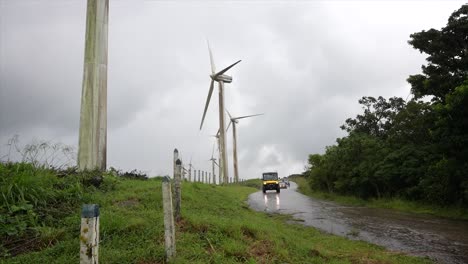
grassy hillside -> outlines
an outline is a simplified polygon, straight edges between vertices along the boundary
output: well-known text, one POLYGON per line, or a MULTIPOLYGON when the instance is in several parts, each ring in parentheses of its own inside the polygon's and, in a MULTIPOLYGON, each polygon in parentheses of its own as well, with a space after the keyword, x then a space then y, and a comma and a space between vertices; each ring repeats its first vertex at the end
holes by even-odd
MULTIPOLYGON (((185 182, 182 186, 182 219, 177 225, 177 256, 173 263, 367 263, 430 263, 426 260, 385 251, 381 247, 358 241, 351 241, 341 237, 324 234, 313 228, 287 223, 289 216, 267 214, 251 211, 245 201, 249 194, 259 189, 240 185, 220 186, 185 182)), ((164 237, 162 207, 161 179, 139 180, 115 179, 115 186, 104 191, 93 188, 85 188, 85 196, 74 198, 80 201, 74 204, 72 210, 54 216, 56 221, 44 223, 39 233, 42 238, 43 247, 34 252, 27 252, 16 256, 0 259, 0 263, 79 263, 79 246, 80 208, 82 202, 95 203, 101 205, 100 248, 100 263, 164 263, 164 237), (49 233, 49 240, 45 239, 49 233)), ((244 185, 256 185, 248 182, 244 185)), ((48 188, 46 184, 41 188, 48 188)))

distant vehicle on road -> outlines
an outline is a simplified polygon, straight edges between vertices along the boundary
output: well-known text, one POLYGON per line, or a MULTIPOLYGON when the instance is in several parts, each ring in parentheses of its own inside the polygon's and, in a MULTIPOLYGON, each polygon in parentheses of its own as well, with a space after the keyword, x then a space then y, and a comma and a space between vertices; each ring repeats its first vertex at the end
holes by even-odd
POLYGON ((280 189, 286 189, 287 187, 287 186, 286 182, 282 180, 282 181, 279 182, 279 185, 280 189))
POLYGON ((285 176, 282 180, 286 183, 287 187, 290 187, 290 183, 288 178, 286 177, 285 176))
POLYGON ((278 173, 276 172, 264 172, 262 176, 263 185, 262 187, 263 193, 266 193, 267 190, 276 190, 277 193, 280 193, 280 189, 278 177, 278 173))

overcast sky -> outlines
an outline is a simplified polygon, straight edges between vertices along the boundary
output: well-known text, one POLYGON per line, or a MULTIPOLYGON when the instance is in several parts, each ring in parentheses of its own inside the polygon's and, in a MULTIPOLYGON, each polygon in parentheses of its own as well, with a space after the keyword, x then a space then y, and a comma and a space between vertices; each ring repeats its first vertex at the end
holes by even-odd
MULTIPOLYGON (((277 170, 281 176, 302 172, 309 154, 324 152, 326 146, 334 144, 336 139, 346 134, 339 128, 347 117, 353 117, 362 110, 357 101, 361 96, 407 97, 410 89, 405 79, 411 74, 420 73, 425 56, 406 44, 411 33, 445 26, 449 15, 462 5, 464 1, 361 1, 180 1, 176 3, 164 1, 124 1, 110 0, 108 58, 108 166, 126 170, 138 169, 153 175, 172 174, 172 151, 177 147, 186 164, 191 159, 197 169, 211 171, 210 157, 218 124, 217 113, 218 105, 216 88, 201 132, 199 126, 209 86, 210 67, 206 39, 210 40, 217 69, 221 69, 238 60, 243 60, 228 73, 233 76, 233 82, 225 87, 225 104, 233 116, 261 113, 266 115, 242 120, 237 127, 240 178, 258 178, 262 171, 277 170)), ((5 153, 7 140, 17 133, 23 145, 35 140, 51 140, 77 146, 82 83, 86 8, 86 0, 27 1, 0 0, 0 153, 5 153)), ((228 134, 229 170, 232 177, 232 130, 228 134)))

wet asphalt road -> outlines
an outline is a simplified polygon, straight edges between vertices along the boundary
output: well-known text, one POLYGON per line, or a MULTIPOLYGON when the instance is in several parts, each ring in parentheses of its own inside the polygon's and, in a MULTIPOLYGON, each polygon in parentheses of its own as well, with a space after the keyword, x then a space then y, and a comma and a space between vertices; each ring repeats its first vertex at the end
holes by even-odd
POLYGON ((346 237, 355 240, 362 240, 386 247, 387 249, 418 256, 426 256, 440 263, 468 263, 468 221, 462 221, 440 218, 428 215, 414 214, 385 209, 345 206, 308 197, 296 191, 297 185, 291 181, 291 188, 284 189, 278 194, 274 191, 269 191, 265 195, 260 191, 250 195, 248 200, 249 206, 255 210, 271 213, 291 214, 295 219, 299 219, 305 225, 315 227, 329 233, 346 237))

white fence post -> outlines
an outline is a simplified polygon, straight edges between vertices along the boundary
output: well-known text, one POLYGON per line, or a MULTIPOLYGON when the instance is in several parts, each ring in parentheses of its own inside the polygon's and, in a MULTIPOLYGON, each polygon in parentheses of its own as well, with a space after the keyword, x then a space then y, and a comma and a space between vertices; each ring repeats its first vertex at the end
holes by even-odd
POLYGON ((82 208, 81 219, 80 246, 80 264, 98 264, 99 246, 99 206, 95 204, 84 204, 82 208))
POLYGON ((174 217, 173 212, 172 195, 170 179, 164 176, 162 184, 163 207, 164 215, 164 225, 165 241, 165 245, 166 261, 169 261, 176 255, 175 235, 174 217))
POLYGON ((177 222, 180 221, 181 207, 181 167, 182 163, 179 158, 176 161, 176 169, 174 177, 175 197, 175 218, 177 222))

